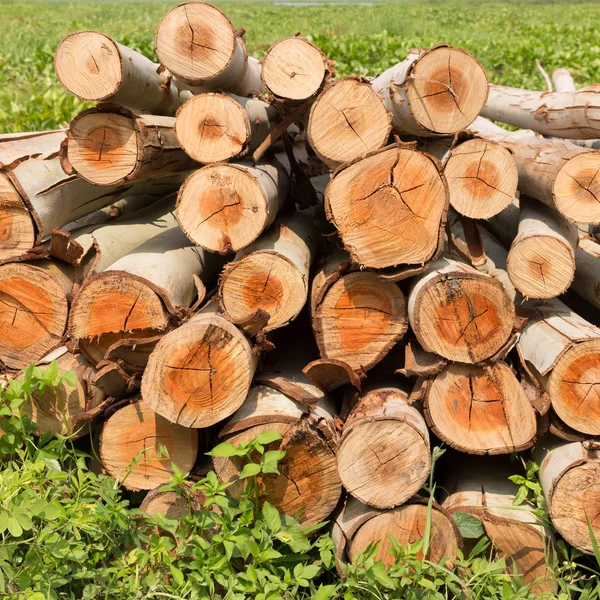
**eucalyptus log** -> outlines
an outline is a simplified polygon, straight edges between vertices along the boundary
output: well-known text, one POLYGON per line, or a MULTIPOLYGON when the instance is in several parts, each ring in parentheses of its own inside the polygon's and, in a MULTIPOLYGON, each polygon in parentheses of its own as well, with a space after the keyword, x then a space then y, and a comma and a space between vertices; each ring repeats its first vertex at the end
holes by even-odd
POLYGON ((365 80, 355 77, 348 77, 336 81, 318 96, 310 109, 306 133, 308 142, 319 158, 332 169, 343 163, 353 161, 365 154, 383 147, 387 143, 391 129, 391 116, 378 95, 365 80))
POLYGON ((533 446, 536 433, 536 419, 534 410, 523 388, 506 363, 497 362, 480 366, 453 363, 444 368, 427 387, 424 405, 426 419, 433 432, 444 442, 462 452, 473 454, 502 454, 520 451, 533 446))
POLYGON ((191 492, 188 484, 186 489, 187 496, 173 491, 161 491, 162 485, 149 491, 141 503, 139 508, 147 514, 153 516, 160 514, 172 519, 179 520, 191 511, 198 511, 203 509, 204 502, 205 498, 203 493, 199 491, 191 492))
POLYGON ((174 131, 175 117, 137 114, 126 109, 109 105, 101 105, 79 113, 69 124, 66 148, 61 157, 63 170, 68 173, 75 173, 82 179, 94 185, 105 186, 112 186, 169 176, 192 169, 197 164, 184 151, 179 144, 174 131))
POLYGON ((216 313, 216 307, 210 304, 183 325, 164 336, 150 355, 142 380, 142 397, 148 405, 170 422, 193 428, 207 427, 224 420, 235 412, 245 400, 258 362, 258 356, 243 333, 229 321, 216 313))
POLYGON ((405 334, 408 327, 405 298, 400 288, 394 283, 382 280, 374 273, 363 271, 346 272, 349 264, 349 256, 344 252, 330 254, 312 280, 311 297, 312 326, 322 358, 344 361, 354 370, 368 370, 378 363, 405 334))
POLYGON ((544 138, 539 134, 529 130, 507 131, 482 118, 477 118, 468 130, 478 136, 498 143, 513 152, 519 174, 519 190, 524 194, 541 201, 557 211, 569 221, 583 223, 600 223, 600 181, 595 177, 600 165, 600 152, 580 147, 566 140, 544 138))
POLYGON ((447 359, 468 363, 476 363, 494 356, 506 345, 512 334, 515 316, 514 304, 499 281, 465 264, 444 258, 433 263, 425 273, 415 278, 408 299, 408 315, 410 324, 421 346, 427 351, 436 353, 447 359))
POLYGON ((379 387, 364 394, 345 422, 337 454, 339 475, 345 488, 353 497, 370 506, 382 509, 391 508, 401 505, 420 489, 428 479, 431 468, 429 434, 424 419, 415 408, 408 405, 408 394, 397 387, 379 387))
POLYGON ((600 244, 587 237, 579 239, 579 246, 576 251, 575 256, 576 265, 575 276, 571 288, 580 296, 598 308, 600 308, 600 244))
MULTIPOLYGON (((256 385, 252 387, 244 403, 225 425, 219 435, 223 440, 235 444, 250 441, 262 432, 273 430, 283 435, 281 442, 272 444, 269 449, 278 449, 287 452, 279 465, 279 474, 268 474, 259 476, 259 487, 263 498, 284 513, 292 516, 300 512, 299 521, 303 526, 315 525, 327 519, 338 503, 343 489, 338 475, 335 448, 336 435, 332 422, 334 413, 326 398, 313 386, 306 384, 295 385, 308 387, 308 394, 314 394, 315 403, 309 406, 296 401, 283 393, 265 385, 256 385)), ((235 496, 239 495, 243 484, 237 478, 243 466, 241 459, 213 458, 214 468, 220 480, 235 482, 227 491, 235 496)))
POLYGON ((188 177, 179 190, 176 215, 182 229, 194 243, 211 252, 218 252, 222 254, 239 251, 254 242, 273 221, 286 200, 289 184, 288 173, 276 160, 273 164, 261 163, 253 166, 249 163, 233 163, 208 165, 196 171, 188 177))
POLYGON ((184 100, 172 82, 169 74, 143 55, 122 45, 100 32, 88 31, 80 31, 69 35, 62 40, 55 53, 54 64, 59 81, 67 91, 82 100, 98 102, 109 101, 136 111, 158 115, 172 115, 184 100))
POLYGON ((523 357, 531 367, 550 397, 553 409, 564 423, 577 431, 590 435, 600 435, 600 330, 582 318, 557 299, 544 302, 531 302, 528 307, 529 320, 520 337, 518 347, 523 357))
POLYGON ((317 252, 317 229, 310 215, 304 215, 299 212, 277 220, 269 230, 254 242, 236 255, 234 261, 226 266, 221 275, 219 289, 221 306, 225 315, 235 323, 243 323, 249 321, 256 312, 263 309, 268 315, 265 331, 282 327, 296 318, 306 303, 309 289, 309 270, 317 252))
POLYGON ((8 168, 13 164, 25 160, 39 156, 47 156, 58 152, 61 144, 67 135, 65 129, 51 131, 12 133, 0 134, 0 168, 8 168))
POLYGON ((565 68, 557 68, 552 74, 552 82, 554 86, 554 90, 557 92, 572 92, 576 90, 575 84, 572 76, 569 70, 565 68))
POLYGON ((536 448, 534 457, 540 466, 539 477, 546 500, 552 524, 568 544, 588 555, 593 555, 594 551, 588 525, 592 530, 597 540, 600 536, 600 460, 598 444, 591 441, 567 443, 554 439, 544 439, 536 448))
POLYGON ((438 163, 430 156, 405 147, 394 146, 382 149, 365 158, 340 168, 327 186, 325 193, 325 206, 327 218, 334 223, 353 261, 363 266, 380 269, 400 265, 421 265, 431 259, 439 248, 440 230, 443 226, 448 205, 448 190, 444 179, 440 172, 438 163))
POLYGON ((178 110, 175 126, 175 133, 180 144, 187 154, 197 162, 205 164, 238 158, 249 152, 253 152, 260 145, 275 126, 278 120, 278 114, 276 108, 257 98, 245 98, 231 94, 217 93, 204 93, 193 97, 178 110))
POLYGON ((227 91, 243 96, 259 94, 264 89, 260 78, 261 64, 256 58, 248 57, 243 35, 244 29, 236 31, 228 17, 219 8, 206 3, 193 1, 180 4, 167 12, 159 24, 156 37, 156 51, 160 61, 174 76, 174 82, 180 90, 191 90, 194 94, 219 90, 227 91))
POLYGON ((372 81, 373 88, 381 97, 392 114, 392 124, 397 133, 426 136, 449 135, 456 133, 471 124, 481 111, 487 99, 488 80, 485 70, 477 60, 466 51, 445 45, 438 45, 429 50, 411 50, 407 58, 389 69, 372 81))
POLYGON ((158 486, 169 483, 174 473, 172 465, 176 465, 183 473, 191 471, 197 458, 198 448, 198 432, 172 423, 157 414, 143 402, 139 401, 119 409, 105 423, 99 438, 99 455, 104 469, 124 487, 133 491, 154 489, 158 486))

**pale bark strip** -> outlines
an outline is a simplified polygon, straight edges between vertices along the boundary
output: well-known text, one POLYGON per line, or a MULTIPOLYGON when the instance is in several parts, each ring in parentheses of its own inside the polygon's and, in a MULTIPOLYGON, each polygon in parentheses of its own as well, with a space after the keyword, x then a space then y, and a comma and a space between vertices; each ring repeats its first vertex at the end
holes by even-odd
POLYGON ((69 35, 61 42, 55 54, 54 65, 59 80, 68 92, 83 100, 94 101, 110 101, 133 110, 156 115, 173 115, 186 98, 180 96, 179 92, 172 82, 169 73, 142 55, 116 42, 102 33, 90 31, 81 31, 69 35))
POLYGON ((552 81, 556 92, 572 92, 576 91, 576 87, 572 76, 569 70, 565 68, 557 68, 552 74, 552 81))
POLYGON ((195 168, 198 164, 186 154, 179 144, 174 131, 175 117, 136 114, 121 107, 103 104, 80 113, 70 122, 65 150, 61 154, 61 164, 66 173, 76 174, 93 185, 112 186, 169 176, 195 168))
POLYGON ((570 221, 584 223, 600 223, 600 180, 597 176, 600 169, 600 152, 582 148, 566 140, 547 139, 530 130, 507 131, 482 118, 477 118, 469 128, 471 133, 498 143, 513 151, 519 175, 519 189, 522 193, 541 201, 557 211, 570 221))
POLYGON ((600 308, 600 245, 590 238, 581 238, 577 249, 575 255, 576 264, 575 277, 571 287, 577 294, 598 308, 600 308))
POLYGON ((467 127, 478 115, 486 102, 488 91, 488 80, 484 69, 470 54, 463 50, 440 44, 430 50, 412 50, 406 59, 386 71, 372 81, 373 88, 381 97, 392 114, 392 125, 398 133, 428 136, 435 135, 451 135, 467 127))

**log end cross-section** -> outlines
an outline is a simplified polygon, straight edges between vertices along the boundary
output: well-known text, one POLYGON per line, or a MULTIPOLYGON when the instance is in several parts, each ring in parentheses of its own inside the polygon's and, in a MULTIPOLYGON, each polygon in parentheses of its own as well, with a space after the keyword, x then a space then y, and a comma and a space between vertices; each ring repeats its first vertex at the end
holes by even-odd
POLYGON ((36 233, 34 221, 26 205, 6 174, 0 172, 0 260, 3 261, 12 258, 16 258, 33 248, 36 238, 36 233))

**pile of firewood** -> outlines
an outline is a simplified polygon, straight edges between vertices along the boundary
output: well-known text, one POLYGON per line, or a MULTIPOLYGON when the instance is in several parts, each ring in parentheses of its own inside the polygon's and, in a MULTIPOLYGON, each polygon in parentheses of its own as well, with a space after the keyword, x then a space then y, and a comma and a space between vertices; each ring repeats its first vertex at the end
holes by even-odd
MULTIPOLYGON (((26 405, 39 434, 49 431, 82 436, 93 427, 104 470, 134 490, 152 490, 171 479, 171 462, 194 477, 212 466, 222 480, 236 479, 242 465, 221 457, 206 467, 202 455, 216 439, 243 442, 266 430, 279 430, 285 455, 280 472, 261 479, 266 499, 308 526, 332 518, 339 560, 351 560, 372 541, 382 539, 378 557, 391 562, 389 533, 405 544, 422 536, 428 504, 417 493, 430 478, 432 448, 442 443, 456 450, 453 469, 439 468, 436 479, 447 495, 434 505, 431 560, 452 560, 463 542, 451 514, 468 512, 482 521, 499 554, 515 560, 526 581, 553 590, 543 559, 553 539, 527 509, 511 509, 517 487, 506 478, 515 469, 499 456, 533 449, 553 524, 571 546, 591 554, 587 520, 600 536, 600 462, 594 437, 600 435, 600 330, 594 324, 600 304, 600 252, 592 225, 600 222, 600 153, 593 149, 600 132, 600 87, 577 90, 565 69, 554 72, 555 92, 535 92, 490 85, 484 68, 467 52, 444 44, 417 52, 374 79, 335 76, 334 64, 311 41, 297 36, 277 41, 261 61, 247 55, 243 35, 217 7, 192 1, 167 12, 155 37, 159 65, 99 32, 83 31, 66 36, 55 53, 55 70, 64 88, 80 99, 102 103, 77 115, 65 130, 0 136, 0 358, 9 377, 33 362, 76 371, 80 384, 34 398, 26 405), (483 117, 524 129, 509 132, 483 117)), ((178 514, 173 498, 152 492, 143 507, 178 514)))

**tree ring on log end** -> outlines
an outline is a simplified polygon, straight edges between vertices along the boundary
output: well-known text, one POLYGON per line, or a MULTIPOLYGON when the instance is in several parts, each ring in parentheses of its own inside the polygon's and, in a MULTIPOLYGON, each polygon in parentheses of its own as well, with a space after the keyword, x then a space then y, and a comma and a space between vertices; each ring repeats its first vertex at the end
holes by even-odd
POLYGON ((600 179, 597 175, 600 168, 600 152, 589 151, 578 154, 566 162, 560 169, 554 181, 552 190, 557 210, 563 214, 570 221, 582 223, 600 223, 600 179))
POLYGON ((118 45, 110 38, 102 33, 90 31, 81 31, 69 35, 63 39, 56 51, 55 58, 55 69, 60 82, 70 93, 83 100, 94 101, 99 101, 107 99, 116 94, 123 80, 123 65, 118 45))
POLYGON ((0 172, 0 260, 15 258, 31 250, 35 243, 36 235, 34 222, 28 209, 6 174, 0 172))

